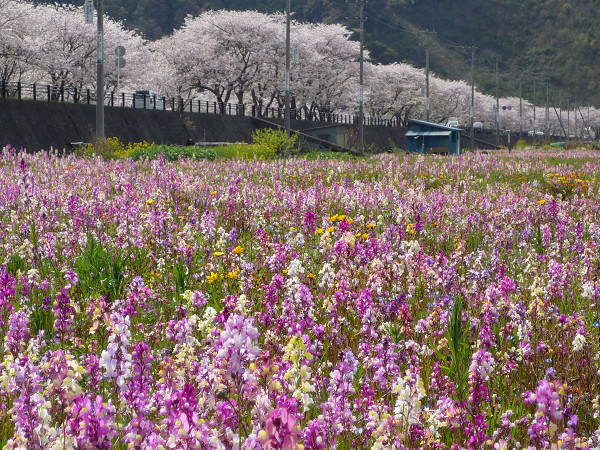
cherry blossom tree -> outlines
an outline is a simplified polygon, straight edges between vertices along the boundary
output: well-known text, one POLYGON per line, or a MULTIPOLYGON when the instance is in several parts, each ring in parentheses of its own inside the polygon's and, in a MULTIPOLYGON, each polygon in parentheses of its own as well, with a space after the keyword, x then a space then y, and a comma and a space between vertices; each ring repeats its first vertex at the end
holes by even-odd
MULTIPOLYGON (((59 5, 39 5, 34 8, 35 19, 29 28, 25 41, 29 49, 34 55, 31 61, 34 69, 29 75, 30 82, 44 82, 50 84, 55 92, 65 89, 75 89, 94 88, 96 81, 96 28, 83 20, 83 7, 59 5)), ((140 36, 131 31, 124 29, 121 24, 105 17, 104 26, 104 60, 105 88, 110 91, 117 86, 117 72, 113 50, 118 44, 126 47, 128 63, 127 69, 121 71, 122 83, 126 86, 133 86, 147 68, 149 57, 149 50, 140 36)))
MULTIPOLYGON (((300 53, 300 59, 292 68, 294 80, 292 89, 297 107, 304 109, 308 114, 321 113, 347 112, 358 108, 359 98, 359 42, 350 41, 351 32, 342 25, 305 24, 298 27, 297 45, 300 53)), ((364 59, 368 60, 368 51, 364 51, 364 59)))
POLYGON ((385 116, 390 119, 395 117, 401 124, 406 125, 409 119, 415 117, 420 109, 424 109, 424 101, 421 89, 425 81, 425 75, 423 71, 407 64, 399 63, 385 65, 365 64, 365 112, 372 116, 385 116))
MULTIPOLYGON (((234 96, 239 104, 244 103, 244 97, 257 82, 257 75, 265 63, 267 74, 273 65, 272 60, 279 55, 276 48, 281 46, 281 40, 277 38, 282 26, 282 15, 268 15, 252 11, 208 11, 197 17, 188 17, 182 27, 169 36, 156 42, 152 45, 167 61, 174 79, 171 83, 169 92, 189 99, 195 90, 202 89, 213 94, 219 103, 224 104, 234 96)), ((268 77, 262 81, 269 82, 268 77)))
POLYGON ((28 3, 16 0, 0 0, 0 80, 5 82, 20 81, 31 68, 30 62, 32 55, 31 49, 28 49, 24 42, 27 35, 28 23, 30 23, 33 6, 28 3))

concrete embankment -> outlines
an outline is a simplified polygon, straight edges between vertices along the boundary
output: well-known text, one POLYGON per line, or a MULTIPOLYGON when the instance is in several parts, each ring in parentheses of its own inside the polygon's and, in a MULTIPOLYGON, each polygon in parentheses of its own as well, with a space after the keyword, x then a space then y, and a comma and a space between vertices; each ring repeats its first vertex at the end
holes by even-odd
MULTIPOLYGON (((182 145, 191 140, 195 142, 250 142, 253 131, 266 126, 265 122, 251 117, 217 114, 163 111, 113 107, 105 107, 105 137, 117 137, 123 142, 149 142, 182 145)), ((29 151, 47 150, 52 147, 59 150, 72 148, 72 143, 93 141, 95 136, 96 114, 94 105, 9 99, 0 99, 0 146, 10 145, 17 148, 23 147, 29 151)), ((392 143, 399 148, 404 148, 404 129, 389 127, 365 126, 365 143, 380 149, 390 148, 392 143)), ((319 122, 303 121, 292 121, 292 130, 304 130, 319 126, 319 122)), ((282 126, 284 120, 268 119, 282 126)))

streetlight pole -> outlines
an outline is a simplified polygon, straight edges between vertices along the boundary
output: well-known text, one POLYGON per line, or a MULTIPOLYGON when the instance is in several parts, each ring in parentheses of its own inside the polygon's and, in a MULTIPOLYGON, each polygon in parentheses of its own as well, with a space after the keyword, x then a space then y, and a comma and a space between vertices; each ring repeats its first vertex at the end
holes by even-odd
POLYGON ((100 140, 104 139, 104 89, 103 52, 103 0, 97 0, 97 58, 96 103, 96 139, 100 140))
POLYGON ((290 18, 291 0, 287 0, 286 13, 286 58, 285 81, 286 85, 285 90, 285 114, 284 112, 286 134, 288 138, 291 137, 291 118, 290 95, 290 39, 290 18))

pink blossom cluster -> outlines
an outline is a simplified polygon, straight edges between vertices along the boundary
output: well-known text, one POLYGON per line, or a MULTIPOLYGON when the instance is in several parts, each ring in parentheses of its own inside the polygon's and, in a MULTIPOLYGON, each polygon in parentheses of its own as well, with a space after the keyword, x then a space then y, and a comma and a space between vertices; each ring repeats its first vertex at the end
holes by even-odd
POLYGON ((600 164, 595 153, 538 151, 442 158, 410 155, 386 155, 356 160, 216 161, 143 162, 22 153, 7 148, 0 155, 0 315, 0 441, 7 449, 118 448, 147 449, 331 449, 336 448, 423 449, 600 449, 600 164))

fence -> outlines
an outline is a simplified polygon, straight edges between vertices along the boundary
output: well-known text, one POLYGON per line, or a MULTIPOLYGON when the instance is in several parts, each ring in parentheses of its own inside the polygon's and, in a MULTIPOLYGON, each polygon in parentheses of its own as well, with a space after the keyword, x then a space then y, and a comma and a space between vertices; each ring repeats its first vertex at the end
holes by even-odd
MULTIPOLYGON (((109 91, 105 93, 104 104, 113 107, 153 109, 184 112, 222 114, 278 119, 284 119, 284 108, 267 108, 256 105, 205 101, 194 99, 186 100, 180 97, 154 97, 150 95, 109 91)), ((96 104, 96 91, 88 89, 47 85, 17 83, 8 83, 0 80, 0 98, 15 98, 21 100, 47 101, 92 104, 96 104)), ((290 115, 291 119, 319 122, 329 124, 339 124, 358 125, 359 121, 358 115, 337 114, 326 112, 308 111, 304 109, 292 109, 290 115)), ((382 116, 364 116, 363 125, 400 127, 400 123, 395 117, 390 119, 382 116)))

